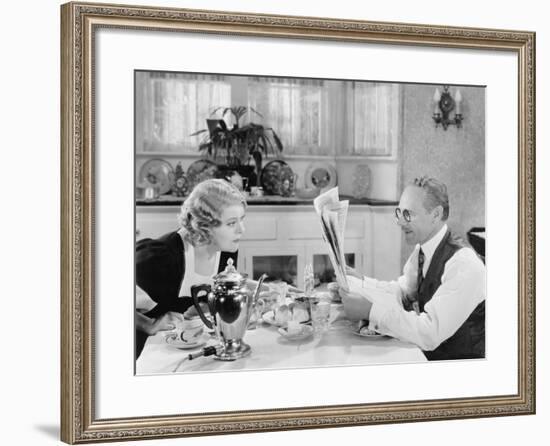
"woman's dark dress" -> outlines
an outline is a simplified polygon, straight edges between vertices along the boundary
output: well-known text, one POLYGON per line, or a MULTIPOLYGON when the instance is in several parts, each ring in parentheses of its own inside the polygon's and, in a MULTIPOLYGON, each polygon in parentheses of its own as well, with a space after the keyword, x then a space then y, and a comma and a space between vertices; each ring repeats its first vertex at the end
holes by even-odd
MULTIPOLYGON (((180 235, 176 232, 171 232, 157 239, 141 239, 136 244, 136 282, 157 305, 144 315, 155 319, 170 311, 184 313, 192 304, 192 298, 188 296, 182 297, 178 296, 185 272, 185 266, 184 245, 180 235)), ((224 270, 228 259, 232 257, 235 267, 237 263, 237 253, 221 252, 218 268, 218 273, 224 270)), ((148 336, 146 333, 136 329, 136 360, 140 355, 148 336)))

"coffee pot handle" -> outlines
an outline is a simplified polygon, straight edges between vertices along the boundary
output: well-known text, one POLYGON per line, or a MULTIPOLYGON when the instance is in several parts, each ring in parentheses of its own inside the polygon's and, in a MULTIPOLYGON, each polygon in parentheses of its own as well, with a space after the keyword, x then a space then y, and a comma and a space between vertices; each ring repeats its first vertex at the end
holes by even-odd
MULTIPOLYGON (((202 292, 206 292, 207 294, 211 292, 211 286, 207 284, 202 284, 198 285, 191 286, 191 294, 193 299, 193 303, 201 319, 206 326, 210 329, 214 329, 213 323, 205 315, 200 305, 199 298, 199 294, 202 292)), ((210 309, 211 314, 213 318, 214 316, 211 307, 210 309)))

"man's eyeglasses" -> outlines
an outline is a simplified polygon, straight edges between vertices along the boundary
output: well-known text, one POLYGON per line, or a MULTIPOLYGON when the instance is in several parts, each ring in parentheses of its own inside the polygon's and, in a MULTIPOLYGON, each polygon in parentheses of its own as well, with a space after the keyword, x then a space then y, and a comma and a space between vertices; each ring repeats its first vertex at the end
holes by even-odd
POLYGON ((398 222, 402 217, 409 224, 414 217, 414 213, 413 213, 407 209, 405 209, 395 208, 395 217, 398 222))

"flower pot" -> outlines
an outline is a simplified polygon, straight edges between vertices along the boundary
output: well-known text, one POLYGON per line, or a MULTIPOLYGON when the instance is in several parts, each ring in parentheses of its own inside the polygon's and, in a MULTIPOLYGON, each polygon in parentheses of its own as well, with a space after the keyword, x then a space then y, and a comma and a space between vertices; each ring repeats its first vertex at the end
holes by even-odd
POLYGON ((230 165, 218 165, 219 178, 223 178, 233 183, 242 190, 243 189, 249 191, 251 186, 255 186, 257 182, 257 177, 254 166, 248 165, 228 166, 230 165), (238 180, 237 176, 240 176, 242 180, 238 180), (239 182, 242 185, 239 187, 239 182))

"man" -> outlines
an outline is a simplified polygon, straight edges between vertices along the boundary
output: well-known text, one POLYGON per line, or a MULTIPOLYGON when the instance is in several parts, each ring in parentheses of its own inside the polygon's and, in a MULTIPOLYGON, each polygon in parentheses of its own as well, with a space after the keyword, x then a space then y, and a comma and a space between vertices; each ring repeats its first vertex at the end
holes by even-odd
POLYGON ((369 319, 369 329, 417 344, 429 360, 483 358, 485 354, 485 309, 486 277, 484 264, 473 250, 451 235, 446 223, 449 213, 449 203, 446 185, 432 178, 424 177, 414 180, 403 192, 395 216, 408 244, 416 245, 405 265, 403 275, 393 282, 384 282, 361 276, 351 269, 347 270, 350 290, 339 289, 347 315, 355 319, 369 319))

